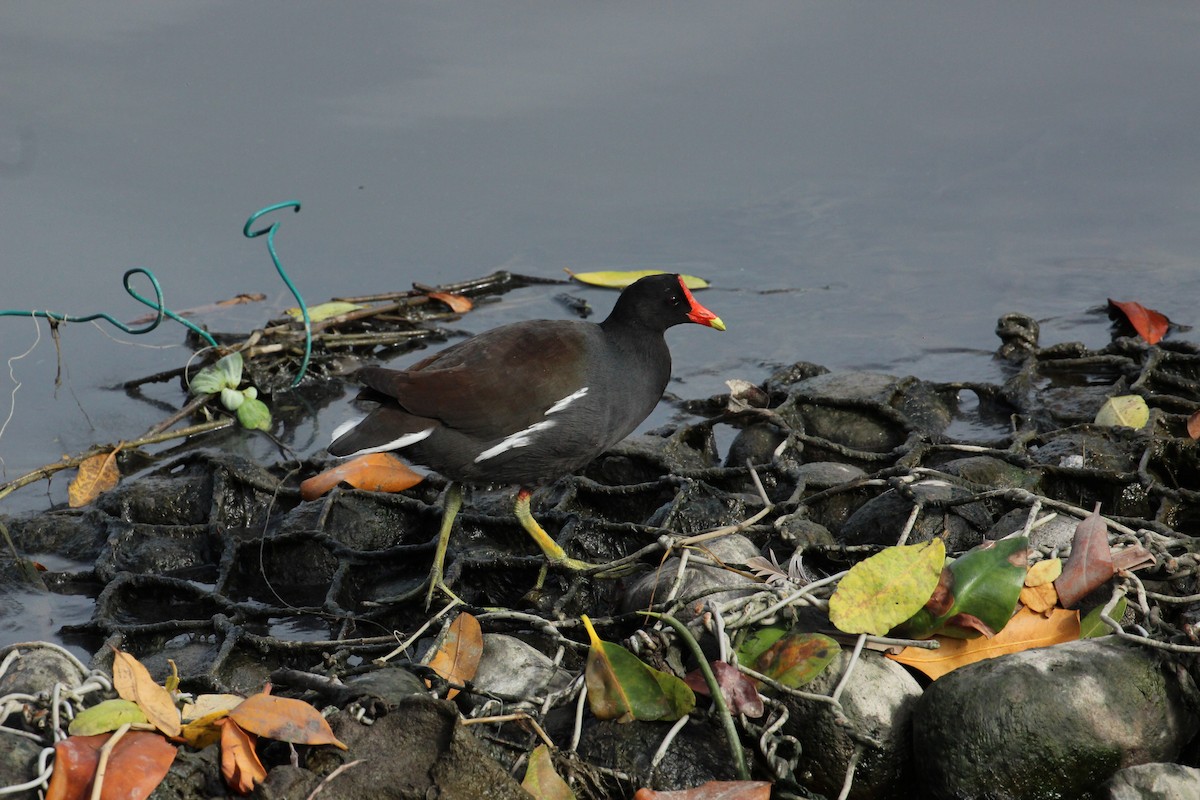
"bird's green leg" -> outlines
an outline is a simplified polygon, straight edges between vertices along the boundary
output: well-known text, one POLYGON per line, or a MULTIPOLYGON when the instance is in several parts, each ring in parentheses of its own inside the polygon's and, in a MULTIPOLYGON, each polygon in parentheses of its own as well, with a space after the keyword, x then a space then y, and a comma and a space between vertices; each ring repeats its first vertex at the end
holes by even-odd
POLYGON ((426 610, 430 607, 434 592, 439 589, 450 598, 462 602, 443 581, 444 562, 454 521, 462 505, 462 486, 457 482, 450 482, 447 487, 444 501, 443 514, 434 558, 429 577, 429 585, 426 595, 426 610))
POLYGON ((515 505, 515 515, 524 529, 534 540, 550 562, 556 566, 575 571, 582 571, 593 569, 594 565, 569 557, 566 553, 540 525, 533 517, 530 508, 531 491, 523 488, 517 494, 515 505))

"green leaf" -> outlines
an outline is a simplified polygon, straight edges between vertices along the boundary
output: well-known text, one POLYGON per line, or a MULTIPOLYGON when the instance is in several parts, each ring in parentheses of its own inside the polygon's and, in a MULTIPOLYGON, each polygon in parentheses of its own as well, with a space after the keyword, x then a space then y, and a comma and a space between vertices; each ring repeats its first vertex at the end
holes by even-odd
POLYGON ((652 721, 657 720, 674 721, 686 715, 695 707, 695 695, 682 679, 648 666, 627 650, 617 644, 600 640, 587 616, 582 616, 583 621, 591 642, 585 669, 585 675, 589 704, 593 714, 600 719, 617 719, 618 723, 636 720, 652 721))
POLYGON ((843 632, 883 635, 921 609, 937 587, 945 556, 945 545, 939 537, 924 543, 890 547, 856 564, 840 581, 829 602, 830 621, 843 632))
MULTIPOLYGON (((1101 619, 1102 606, 1098 606, 1086 615, 1080 625, 1080 639, 1095 638, 1111 634, 1113 630, 1101 619)), ((1109 616, 1113 619, 1118 621, 1123 617, 1127 607, 1127 599, 1122 596, 1109 616)))
POLYGON ((226 387, 221 389, 220 394, 222 404, 228 411, 235 411, 242 405, 246 398, 243 392, 236 389, 226 387))
MULTIPOLYGON (((310 322, 314 323, 362 309, 361 305, 343 301, 332 301, 308 307, 310 322)), ((300 308, 295 307, 284 310, 286 314, 297 320, 303 320, 303 314, 300 308)))
POLYGON ((982 634, 993 635, 1005 626, 1015 610, 1028 568, 1028 537, 1014 537, 995 541, 987 541, 950 563, 943 572, 936 591, 928 603, 901 627, 903 635, 915 638, 927 638, 935 633, 956 638, 974 638, 982 634))
POLYGON ((760 655, 754 663, 755 670, 791 688, 798 688, 816 678, 839 653, 841 649, 836 640, 824 635, 815 633, 788 634, 776 642, 760 655))
POLYGON ((553 766, 550 749, 542 743, 530 754, 525 775, 521 785, 523 789, 538 800, 576 800, 576 796, 565 781, 558 775, 553 766))
POLYGON ((753 665, 763 653, 789 632, 789 628, 778 626, 769 626, 752 631, 736 650, 738 664, 753 665))
POLYGON ((190 390, 191 394, 213 394, 218 393, 225 389, 236 389, 241 381, 243 366, 243 360, 240 352, 235 352, 223 357, 213 364, 201 369, 192 380, 190 390))
POLYGON ((147 717, 140 707, 133 701, 118 698, 103 701, 79 713, 70 723, 68 733, 73 736, 87 736, 115 731, 125 724, 148 723, 147 717))
MULTIPOLYGON (((667 274, 664 270, 632 270, 626 271, 612 270, 575 273, 567 270, 568 274, 574 279, 585 284, 607 288, 623 289, 641 278, 652 275, 667 274)), ((710 284, 705 279, 689 275, 683 275, 684 284, 691 290, 708 288, 710 284)))
POLYGON ((236 412, 239 422, 244 428, 251 430, 269 430, 271 423, 271 414, 268 408, 262 401, 246 397, 236 412))
POLYGON ((1149 420, 1149 409, 1144 399, 1137 395, 1126 395, 1108 398, 1095 417, 1095 424, 1103 426, 1121 426, 1139 429, 1145 426, 1149 420))

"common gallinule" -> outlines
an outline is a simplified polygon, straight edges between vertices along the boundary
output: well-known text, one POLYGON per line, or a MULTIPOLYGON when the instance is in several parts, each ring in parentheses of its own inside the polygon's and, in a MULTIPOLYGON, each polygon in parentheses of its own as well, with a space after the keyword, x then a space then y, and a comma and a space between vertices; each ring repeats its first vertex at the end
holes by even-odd
POLYGON ((533 518, 529 507, 530 489, 581 468, 628 435, 649 415, 663 394, 671 374, 671 357, 664 335, 667 328, 690 321, 724 331, 722 320, 697 302, 679 275, 662 274, 644 277, 623 290, 608 317, 601 323, 544 320, 524 321, 495 328, 443 350, 403 371, 367 366, 355 374, 364 387, 358 398, 380 403, 364 419, 343 424, 335 430, 328 452, 340 457, 403 449, 405 457, 450 479, 427 599, 437 587, 451 594, 442 582, 442 565, 451 527, 462 502, 461 483, 520 486, 514 509, 519 520, 552 563, 578 570, 590 566, 569 557, 533 518))

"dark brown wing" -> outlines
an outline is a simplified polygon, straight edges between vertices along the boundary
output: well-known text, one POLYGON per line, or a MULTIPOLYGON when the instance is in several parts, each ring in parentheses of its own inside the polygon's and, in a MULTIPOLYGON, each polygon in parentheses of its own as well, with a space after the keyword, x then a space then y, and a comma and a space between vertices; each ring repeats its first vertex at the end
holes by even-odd
POLYGON ((484 441, 500 438, 542 419, 548 408, 582 387, 587 366, 586 341, 600 331, 593 324, 565 321, 519 322, 486 332, 440 352, 403 372, 370 367, 360 371, 359 378, 369 388, 394 399, 401 409, 413 415, 439 421, 447 427, 484 441))

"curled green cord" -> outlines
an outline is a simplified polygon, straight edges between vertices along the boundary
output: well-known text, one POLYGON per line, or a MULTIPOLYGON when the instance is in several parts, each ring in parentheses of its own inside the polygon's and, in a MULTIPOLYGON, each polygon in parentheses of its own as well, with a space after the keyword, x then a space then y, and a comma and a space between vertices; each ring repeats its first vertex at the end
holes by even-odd
POLYGON ((278 221, 267 227, 251 231, 251 227, 260 217, 281 209, 291 208, 296 212, 300 211, 302 204, 298 201, 286 201, 262 208, 249 217, 243 229, 243 234, 248 238, 254 238, 266 234, 269 254, 279 275, 296 300, 302 314, 305 334, 305 343, 304 356, 299 371, 291 385, 295 388, 304 377, 311 357, 312 341, 311 321, 309 311, 298 290, 282 266, 277 254, 274 243, 274 238, 279 225, 278 221))
POLYGON ((155 318, 143 328, 132 328, 104 312, 81 316, 76 316, 52 312, 47 310, 0 310, 0 316, 25 316, 46 319, 56 323, 66 322, 81 323, 102 319, 125 333, 135 335, 148 333, 156 329, 165 317, 180 323, 204 339, 211 347, 218 347, 217 343, 209 333, 168 309, 163 302, 163 293, 158 280, 150 270, 143 268, 134 268, 124 272, 123 285, 127 293, 136 300, 155 311, 155 318), (155 296, 153 301, 142 296, 131 286, 130 279, 135 274, 145 275, 151 282, 155 296))

